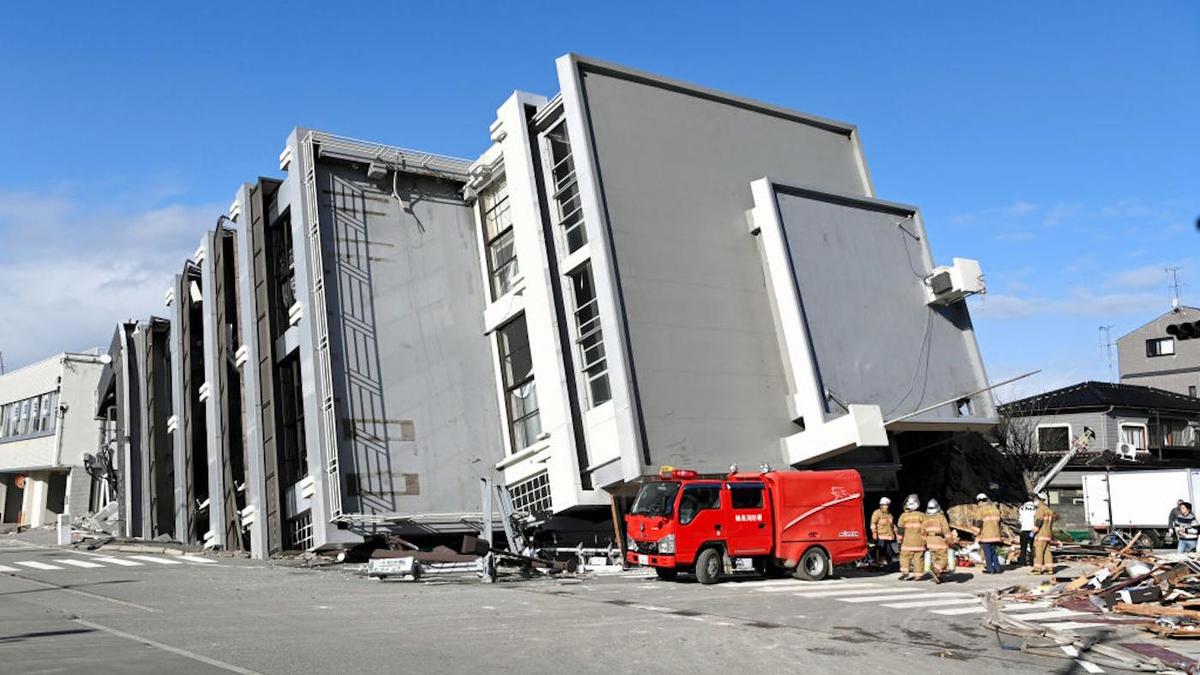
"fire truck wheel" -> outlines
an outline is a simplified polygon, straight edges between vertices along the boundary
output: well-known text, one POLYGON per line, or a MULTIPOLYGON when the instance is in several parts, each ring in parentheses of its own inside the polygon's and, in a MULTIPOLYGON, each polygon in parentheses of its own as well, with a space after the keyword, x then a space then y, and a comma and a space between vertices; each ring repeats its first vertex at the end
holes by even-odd
POLYGON ((655 571, 658 578, 665 581, 673 581, 677 579, 678 575, 678 570, 675 568, 668 568, 656 567, 655 571))
POLYGON ((698 581, 702 584, 714 584, 719 580, 722 564, 720 552, 714 548, 706 548, 697 556, 695 566, 695 575, 698 581))
POLYGON ((812 547, 805 552, 798 563, 794 573, 795 577, 802 580, 815 581, 821 580, 827 576, 831 567, 828 555, 820 548, 812 547))

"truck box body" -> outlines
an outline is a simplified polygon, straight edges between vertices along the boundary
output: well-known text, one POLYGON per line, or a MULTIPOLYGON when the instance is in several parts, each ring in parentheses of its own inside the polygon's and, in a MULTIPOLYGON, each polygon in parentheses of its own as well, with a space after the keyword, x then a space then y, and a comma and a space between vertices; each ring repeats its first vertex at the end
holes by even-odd
POLYGON ((698 478, 694 472, 674 472, 664 480, 647 483, 642 488, 626 521, 628 536, 628 562, 672 571, 693 569, 706 549, 716 549, 724 559, 751 558, 758 570, 795 569, 809 551, 823 551, 827 566, 853 562, 868 554, 864 526, 862 480, 856 470, 829 471, 780 471, 733 473, 724 478, 698 478))
POLYGON ((1170 512, 1180 499, 1195 503, 1195 496, 1200 496, 1200 469, 1175 469, 1168 470, 1127 471, 1083 474, 1082 479, 1087 524, 1096 529, 1108 527, 1111 507, 1112 526, 1119 529, 1167 529, 1170 512))
POLYGON ((853 470, 830 471, 788 471, 767 473, 763 477, 771 487, 775 525, 776 557, 793 565, 808 547, 817 544, 825 547, 835 562, 857 560, 867 554, 863 525, 862 483, 859 474, 853 470))

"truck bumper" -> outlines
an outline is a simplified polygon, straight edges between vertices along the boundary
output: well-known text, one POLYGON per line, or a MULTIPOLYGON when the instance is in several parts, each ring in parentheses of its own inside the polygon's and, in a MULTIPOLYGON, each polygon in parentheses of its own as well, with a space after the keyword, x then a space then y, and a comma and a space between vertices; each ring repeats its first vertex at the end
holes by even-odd
POLYGON ((626 561, 633 565, 637 565, 666 568, 676 568, 676 563, 675 556, 669 555, 639 554, 631 551, 626 553, 626 561))

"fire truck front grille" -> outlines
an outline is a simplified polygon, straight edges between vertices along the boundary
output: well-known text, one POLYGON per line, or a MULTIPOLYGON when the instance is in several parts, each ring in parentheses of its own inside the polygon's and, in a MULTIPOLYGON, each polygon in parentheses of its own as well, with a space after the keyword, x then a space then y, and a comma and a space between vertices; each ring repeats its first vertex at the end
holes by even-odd
POLYGON ((654 554, 658 553, 658 542, 634 541, 633 542, 633 552, 637 553, 654 554))

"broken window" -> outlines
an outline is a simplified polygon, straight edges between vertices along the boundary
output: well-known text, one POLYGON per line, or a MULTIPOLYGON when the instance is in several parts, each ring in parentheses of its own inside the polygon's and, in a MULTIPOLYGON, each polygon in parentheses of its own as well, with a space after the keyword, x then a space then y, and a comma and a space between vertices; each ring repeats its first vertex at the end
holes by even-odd
POLYGON ((290 219, 290 213, 285 213, 270 229, 272 255, 272 260, 274 264, 273 287, 275 298, 282 316, 279 317, 281 325, 286 326, 288 313, 296 301, 295 268, 293 242, 290 219))
POLYGON ((551 196, 556 208, 556 221, 561 230, 568 253, 574 252, 587 243, 587 236, 583 226, 582 207, 572 152, 564 121, 546 133, 547 152, 550 164, 551 196))
POLYGON ((508 418, 513 452, 525 448, 532 444, 541 433, 540 418, 526 320, 523 314, 497 330, 497 335, 508 418))
POLYGON ((279 468, 282 485, 291 486, 308 475, 308 470, 304 423, 303 390, 298 354, 294 353, 279 363, 278 367, 280 382, 282 427, 279 442, 279 468))
POLYGON ((1037 428, 1037 440, 1039 452, 1061 453, 1068 451, 1070 440, 1070 429, 1066 426, 1049 426, 1037 428))
POLYGON ((587 399, 592 408, 611 399, 611 394, 608 376, 604 342, 592 271, 590 263, 571 276, 571 283, 574 295, 575 306, 576 340, 579 356, 579 370, 586 383, 587 399))
POLYGON ((479 201, 481 210, 487 254, 487 261, 493 299, 501 297, 511 289, 519 276, 519 269, 515 249, 514 235, 505 174, 502 173, 481 191, 479 201))

